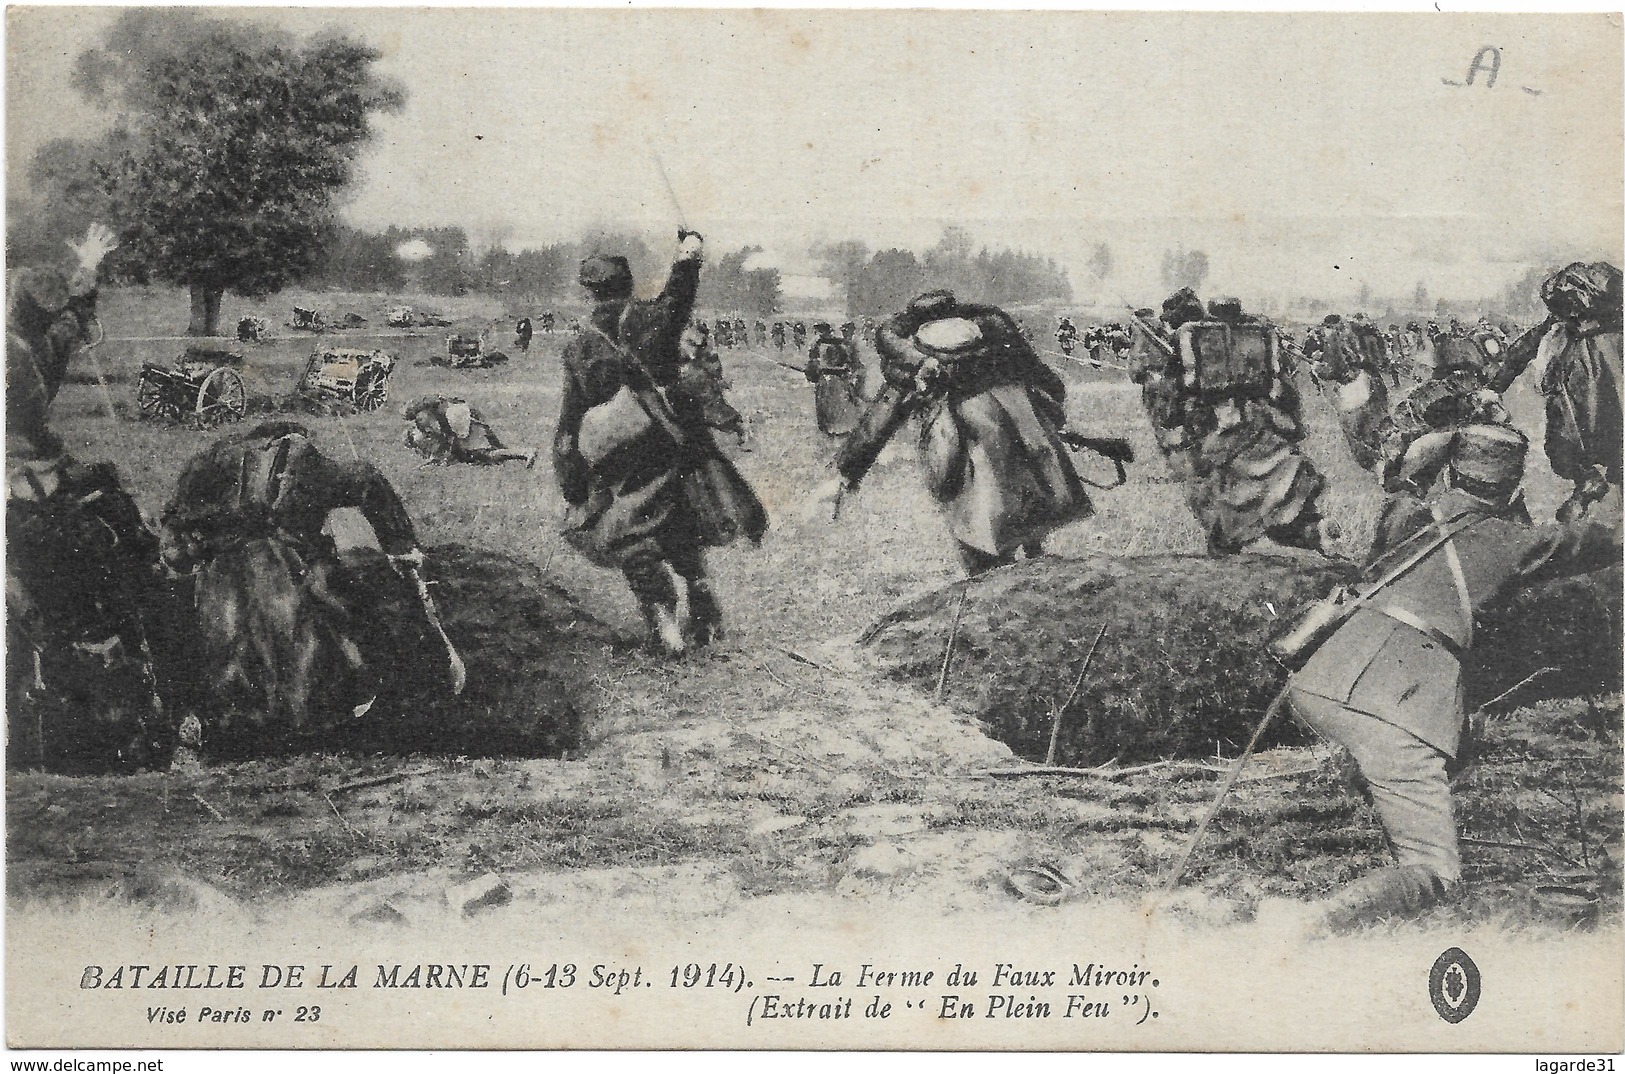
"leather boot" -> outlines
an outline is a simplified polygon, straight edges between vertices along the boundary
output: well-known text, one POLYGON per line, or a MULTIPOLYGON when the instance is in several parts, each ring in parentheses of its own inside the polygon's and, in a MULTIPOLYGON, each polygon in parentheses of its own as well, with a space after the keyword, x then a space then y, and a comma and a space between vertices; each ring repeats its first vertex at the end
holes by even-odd
POLYGON ((1427 868, 1413 865, 1384 868, 1354 881, 1320 904, 1323 926, 1333 932, 1348 932, 1386 919, 1413 917, 1440 901, 1448 890, 1443 881, 1427 868))
POLYGON ((675 606, 656 601, 640 601, 640 610, 649 633, 651 647, 659 654, 668 657, 683 656, 687 648, 675 606))
POLYGON ((724 637, 721 611, 713 594, 705 582, 691 581, 689 585, 689 631, 695 647, 703 647, 724 637))

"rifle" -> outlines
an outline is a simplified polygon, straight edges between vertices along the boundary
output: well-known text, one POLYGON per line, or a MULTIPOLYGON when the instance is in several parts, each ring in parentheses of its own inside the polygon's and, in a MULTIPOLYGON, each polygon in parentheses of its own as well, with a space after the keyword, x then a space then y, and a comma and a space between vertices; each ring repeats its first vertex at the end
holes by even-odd
POLYGON ((1172 357, 1176 354, 1174 349, 1149 325, 1141 319, 1133 306, 1125 303, 1125 307, 1128 311, 1131 320, 1154 344, 1165 356, 1172 357))
POLYGON ((450 685, 453 695, 460 695, 466 684, 466 666, 444 629, 426 582, 414 565, 406 565, 405 574, 414 584, 426 618, 446 650, 449 668, 450 685))

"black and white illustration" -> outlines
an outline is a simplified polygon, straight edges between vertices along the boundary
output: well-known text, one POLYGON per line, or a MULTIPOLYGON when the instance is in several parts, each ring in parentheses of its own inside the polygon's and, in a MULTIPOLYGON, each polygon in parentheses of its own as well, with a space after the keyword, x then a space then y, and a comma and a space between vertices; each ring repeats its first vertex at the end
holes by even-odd
POLYGON ((44 7, 7 12, 6 716, 7 1036, 14 1047, 716 1047, 1150 1050, 1619 1049, 1622 980, 1621 31, 1619 16, 1224 14, 1104 12, 44 7))

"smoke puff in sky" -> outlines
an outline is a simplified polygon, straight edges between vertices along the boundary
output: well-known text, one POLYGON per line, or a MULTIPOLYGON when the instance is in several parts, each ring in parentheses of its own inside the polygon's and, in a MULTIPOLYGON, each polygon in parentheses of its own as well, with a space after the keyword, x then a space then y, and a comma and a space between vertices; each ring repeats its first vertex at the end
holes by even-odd
POLYGON ((397 246, 395 250, 395 256, 404 261, 411 263, 419 262, 426 259, 432 255, 434 251, 432 246, 423 239, 412 239, 397 246))
MULTIPOLYGON (((1052 255, 1067 265, 1080 292, 1089 290, 1088 255, 1101 240, 1113 246, 1111 287, 1142 294, 1159 286, 1162 253, 1177 246, 1209 252, 1213 287, 1241 294, 1406 295, 1421 281, 1437 296, 1490 294, 1531 264, 1618 255, 1621 227, 1621 35, 1617 16, 996 13, 890 11, 462 9, 259 9, 251 15, 304 33, 333 25, 364 36, 385 52, 381 68, 409 89, 407 108, 381 120, 345 213, 358 226, 465 224, 499 215, 514 227, 509 247, 571 238, 589 225, 670 235, 680 222, 703 231, 716 246, 764 245, 754 263, 805 275, 809 241, 845 238, 925 249, 948 222, 966 226, 977 241, 1052 255), (1457 86, 1484 45, 1500 49, 1496 81, 1457 86)), ((8 129, 12 178, 42 140, 90 111, 61 90, 74 57, 117 12, 27 9, 12 15, 8 129)))

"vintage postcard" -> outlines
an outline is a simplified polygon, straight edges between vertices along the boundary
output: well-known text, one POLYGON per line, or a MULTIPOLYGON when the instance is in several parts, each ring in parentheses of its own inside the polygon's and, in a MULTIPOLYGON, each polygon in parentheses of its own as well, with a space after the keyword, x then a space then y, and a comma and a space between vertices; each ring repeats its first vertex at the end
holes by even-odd
POLYGON ((1616 1053, 1623 1047, 1621 506, 1622 23, 1619 14, 1296 14, 891 10, 10 7, 6 27, 6 1041, 11 1048, 773 1049, 1616 1053))

